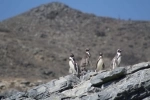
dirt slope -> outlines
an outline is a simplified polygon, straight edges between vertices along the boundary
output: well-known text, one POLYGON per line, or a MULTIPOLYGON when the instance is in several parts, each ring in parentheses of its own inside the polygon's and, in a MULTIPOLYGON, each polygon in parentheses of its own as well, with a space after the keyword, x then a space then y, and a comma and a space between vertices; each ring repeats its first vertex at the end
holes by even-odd
POLYGON ((71 8, 66 5, 57 2, 53 2, 48 4, 42 5, 29 11, 9 19, 0 22, 0 77, 2 78, 13 77, 31 79, 50 79, 58 77, 64 75, 68 74, 68 57, 72 51, 75 55, 77 60, 80 61, 85 48, 90 48, 91 52, 92 58, 91 58, 93 66, 95 67, 95 63, 97 59, 99 52, 104 52, 104 57, 105 63, 108 68, 111 60, 115 54, 116 50, 119 48, 123 49, 122 65, 128 65, 136 63, 145 61, 149 61, 150 57, 150 22, 144 21, 134 21, 130 20, 126 21, 123 20, 104 17, 99 17, 92 14, 83 13, 77 10, 71 8))

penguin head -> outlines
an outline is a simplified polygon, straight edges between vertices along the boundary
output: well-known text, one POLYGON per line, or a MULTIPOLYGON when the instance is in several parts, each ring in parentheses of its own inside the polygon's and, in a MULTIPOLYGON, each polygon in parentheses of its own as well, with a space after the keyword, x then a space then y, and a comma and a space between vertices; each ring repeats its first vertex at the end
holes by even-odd
POLYGON ((71 52, 70 57, 74 57, 74 54, 72 53, 71 52))
POLYGON ((74 58, 74 54, 72 52, 69 58, 69 60, 73 60, 74 58))
POLYGON ((103 52, 102 54, 100 51, 99 56, 103 56, 103 52))
POLYGON ((118 49, 117 51, 117 55, 120 56, 122 51, 120 50, 122 49, 118 49))
POLYGON ((103 53, 100 52, 99 54, 99 58, 102 58, 103 57, 103 53))
POLYGON ((121 49, 117 49, 117 52, 121 53, 122 52, 121 49))
POLYGON ((88 55, 89 58, 91 56, 89 52, 91 50, 89 48, 85 48, 87 49, 85 50, 87 55, 88 55))

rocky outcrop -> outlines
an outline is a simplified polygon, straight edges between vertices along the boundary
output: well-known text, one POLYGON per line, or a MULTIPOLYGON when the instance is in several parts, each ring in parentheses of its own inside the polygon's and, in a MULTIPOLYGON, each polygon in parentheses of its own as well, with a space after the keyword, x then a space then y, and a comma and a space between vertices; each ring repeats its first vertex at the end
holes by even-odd
POLYGON ((77 76, 73 75, 68 75, 51 81, 45 84, 40 85, 36 87, 25 92, 18 92, 12 93, 12 95, 11 96, 3 95, 4 100, 149 100, 150 96, 150 62, 145 62, 137 64, 131 66, 121 67, 119 67, 113 70, 104 70, 99 72, 95 72, 91 71, 89 72, 85 75, 79 78, 77 76))

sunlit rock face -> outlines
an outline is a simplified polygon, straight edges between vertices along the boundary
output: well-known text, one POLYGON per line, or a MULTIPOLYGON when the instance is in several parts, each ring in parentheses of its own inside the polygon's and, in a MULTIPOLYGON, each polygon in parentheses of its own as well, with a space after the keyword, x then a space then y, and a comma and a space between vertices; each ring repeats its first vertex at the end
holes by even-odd
POLYGON ((22 100, 26 99, 31 100, 78 100, 143 100, 148 100, 148 99, 150 95, 150 62, 143 62, 131 66, 127 66, 115 68, 114 70, 104 70, 97 72, 89 71, 83 76, 78 77, 75 75, 69 75, 55 79, 45 84, 40 85, 28 90, 25 92, 13 91, 11 90, 1 95, 1 98, 4 98, 4 100, 22 100))

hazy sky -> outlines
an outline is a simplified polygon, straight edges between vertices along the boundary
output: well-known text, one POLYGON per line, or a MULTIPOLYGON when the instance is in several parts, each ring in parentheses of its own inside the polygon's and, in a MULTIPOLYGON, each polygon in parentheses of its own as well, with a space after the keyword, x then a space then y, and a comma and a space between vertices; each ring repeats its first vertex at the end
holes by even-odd
POLYGON ((150 20, 150 0, 0 0, 0 21, 14 16, 22 13, 29 10, 34 7, 36 7, 42 4, 49 3, 53 1, 56 1, 64 3, 71 7, 79 10, 83 12, 92 13, 99 16, 104 16, 116 18, 124 19, 128 20, 129 18, 133 20, 150 20))

